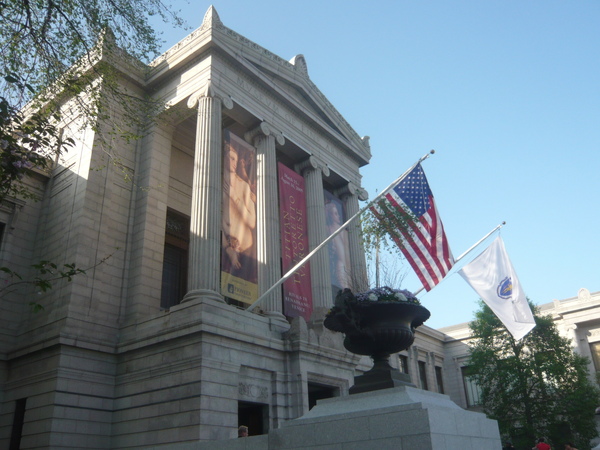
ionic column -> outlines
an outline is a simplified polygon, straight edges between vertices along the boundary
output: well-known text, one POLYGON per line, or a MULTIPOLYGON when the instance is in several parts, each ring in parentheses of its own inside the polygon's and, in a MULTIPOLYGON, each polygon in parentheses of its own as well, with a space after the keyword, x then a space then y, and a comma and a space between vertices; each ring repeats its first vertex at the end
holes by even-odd
MULTIPOLYGON (((364 250, 361 241, 361 237, 360 218, 356 218, 348 226, 349 251, 351 264, 351 275, 352 285, 351 287, 354 292, 362 292, 368 290, 369 285, 364 250)), ((343 202, 346 215, 346 220, 354 216, 360 210, 359 205, 359 200, 365 201, 368 197, 366 191, 358 187, 354 183, 350 182, 345 186, 335 191, 335 194, 339 196, 343 202)))
MULTIPOLYGON (((314 156, 310 156, 308 159, 296 166, 302 173, 305 179, 309 247, 311 251, 328 237, 325 215, 325 209, 322 176, 329 176, 329 169, 318 161, 314 156)), ((311 281, 313 297, 313 309, 316 313, 317 308, 330 308, 333 303, 333 297, 329 264, 329 255, 326 246, 310 259, 311 281)))
POLYGON ((222 144, 221 121, 222 105, 229 109, 233 107, 232 101, 227 97, 216 93, 209 79, 203 89, 189 98, 188 108, 198 108, 193 177, 192 202, 190 224, 190 235, 188 277, 188 292, 182 301, 187 301, 200 297, 210 297, 223 301, 220 291, 219 279, 220 274, 221 226, 221 191, 222 163, 221 148, 222 144))
MULTIPOLYGON (((277 132, 264 121, 258 127, 245 134, 245 139, 257 148, 257 249, 259 294, 263 293, 274 285, 281 277, 281 267, 280 263, 281 251, 278 209, 278 186, 276 160, 276 144, 283 145, 285 140, 282 134, 277 132)), ((271 294, 261 302, 261 307, 267 314, 279 316, 283 321, 281 289, 275 289, 271 294)))

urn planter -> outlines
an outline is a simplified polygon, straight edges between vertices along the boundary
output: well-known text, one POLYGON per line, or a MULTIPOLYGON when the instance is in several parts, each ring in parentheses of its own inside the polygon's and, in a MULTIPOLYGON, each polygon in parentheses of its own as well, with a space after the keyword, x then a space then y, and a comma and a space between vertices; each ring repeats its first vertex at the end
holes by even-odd
POLYGON ((374 363, 373 368, 362 375, 355 377, 355 384, 350 390, 351 394, 405 385, 414 386, 408 374, 402 373, 389 364, 390 355, 407 349, 414 343, 414 330, 425 322, 430 316, 430 312, 415 301, 358 301, 348 289, 336 297, 336 305, 325 318, 324 326, 330 330, 345 333, 344 346, 348 351, 356 354, 370 356, 374 363))

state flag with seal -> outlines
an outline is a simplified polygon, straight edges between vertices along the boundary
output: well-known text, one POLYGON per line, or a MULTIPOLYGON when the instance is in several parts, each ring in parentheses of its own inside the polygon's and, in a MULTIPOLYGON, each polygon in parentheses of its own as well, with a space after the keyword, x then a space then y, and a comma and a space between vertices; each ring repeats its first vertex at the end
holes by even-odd
POLYGON ((535 327, 535 321, 533 315, 514 269, 506 251, 502 240, 499 235, 487 249, 459 271, 460 274, 478 294, 500 320, 516 340, 520 340, 535 327))

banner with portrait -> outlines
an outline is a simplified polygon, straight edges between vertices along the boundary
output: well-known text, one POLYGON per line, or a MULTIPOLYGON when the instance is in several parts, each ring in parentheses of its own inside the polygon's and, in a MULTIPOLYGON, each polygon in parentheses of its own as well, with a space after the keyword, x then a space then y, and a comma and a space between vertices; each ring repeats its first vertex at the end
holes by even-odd
MULTIPOLYGON (((352 281, 351 266, 349 248, 349 234, 347 229, 341 232, 328 243, 329 254, 330 272, 332 284, 332 291, 334 296, 341 289, 348 288, 352 288, 352 281)), ((339 229, 342 224, 346 221, 343 204, 341 200, 328 191, 324 190, 325 213, 328 236, 339 229)))
POLYGON ((251 305, 258 297, 258 284, 256 230, 256 149, 240 138, 225 129, 224 134, 224 141, 222 171, 222 212, 221 293, 225 296, 251 305))
MULTIPOLYGON (((282 249, 282 268, 284 274, 308 254, 308 238, 306 224, 306 213, 305 182, 303 177, 279 162, 278 167, 280 203, 280 226, 282 249)), ((296 317, 301 316, 308 321, 312 313, 312 296, 310 274, 310 263, 308 262, 283 283, 284 315, 290 317, 296 317)))

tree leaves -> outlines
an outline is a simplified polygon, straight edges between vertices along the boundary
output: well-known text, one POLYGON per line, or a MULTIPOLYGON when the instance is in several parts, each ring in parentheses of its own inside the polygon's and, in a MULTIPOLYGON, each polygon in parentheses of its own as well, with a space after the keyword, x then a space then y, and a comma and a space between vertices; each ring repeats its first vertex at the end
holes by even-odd
POLYGON ((558 444, 570 439, 578 442, 579 448, 585 448, 591 439, 597 435, 594 419, 595 408, 600 404, 600 393, 597 387, 590 382, 587 368, 588 360, 572 351, 571 342, 560 335, 551 317, 541 316, 535 306, 530 303, 536 322, 536 327, 520 341, 515 341, 489 307, 482 302, 480 310, 476 312, 475 319, 470 325, 474 338, 470 344, 469 370, 482 390, 481 397, 485 413, 499 421, 501 433, 518 445, 531 446, 535 437, 546 436, 558 444))

